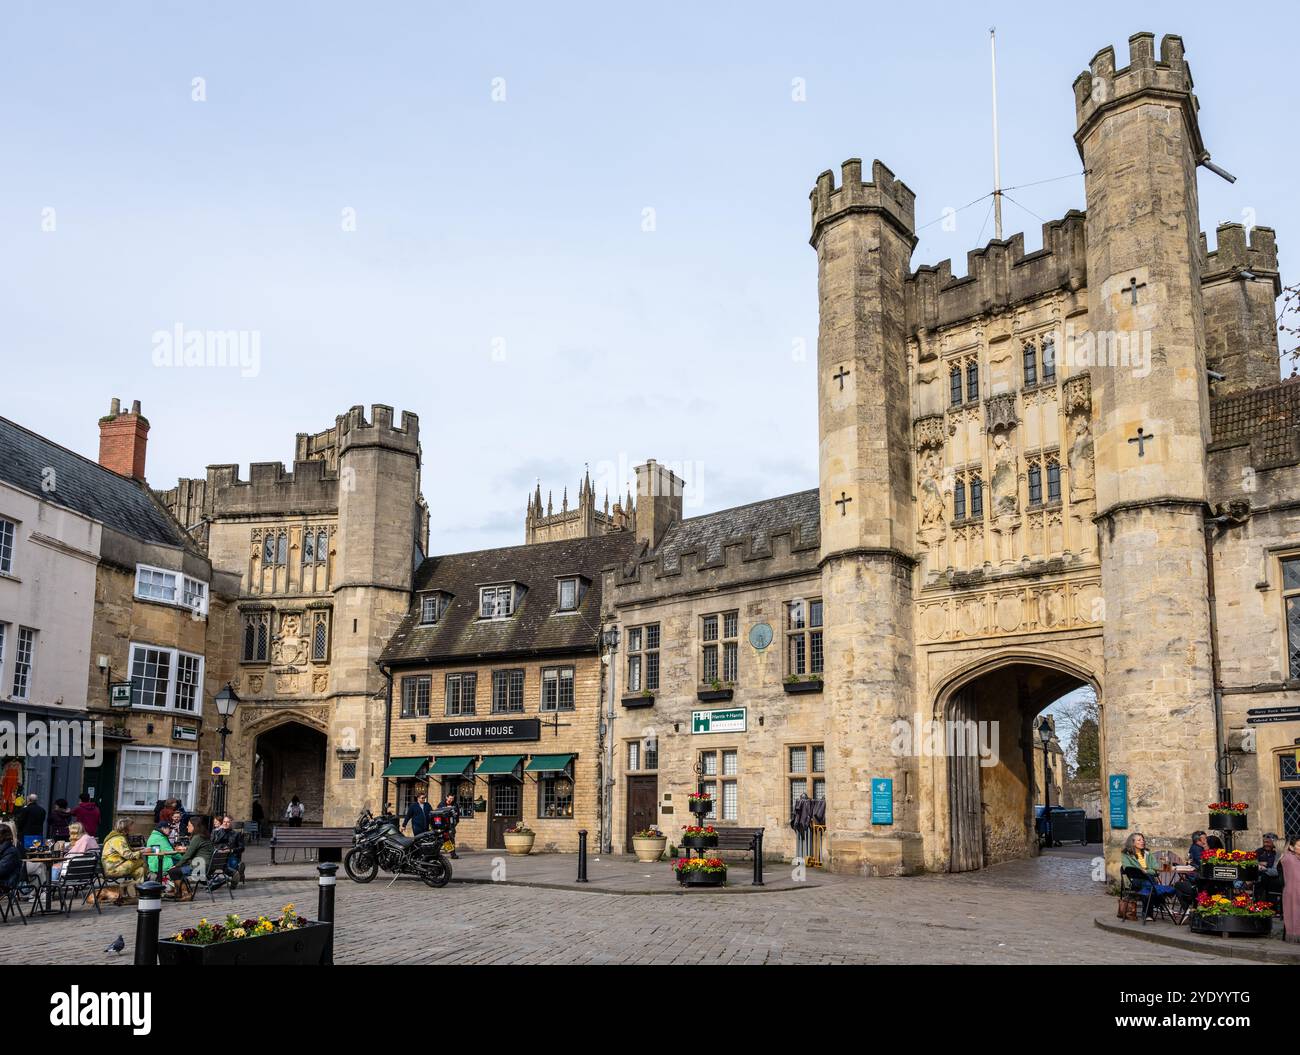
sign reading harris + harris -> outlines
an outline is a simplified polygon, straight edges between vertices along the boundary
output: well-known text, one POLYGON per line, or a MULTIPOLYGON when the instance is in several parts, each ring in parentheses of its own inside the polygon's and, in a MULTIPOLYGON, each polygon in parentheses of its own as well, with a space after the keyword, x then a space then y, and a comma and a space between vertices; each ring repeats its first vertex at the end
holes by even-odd
POLYGON ((540 720, 536 718, 508 718, 504 719, 486 719, 448 723, 429 723, 426 727, 426 744, 447 744, 463 742, 490 742, 535 741, 541 739, 540 720))

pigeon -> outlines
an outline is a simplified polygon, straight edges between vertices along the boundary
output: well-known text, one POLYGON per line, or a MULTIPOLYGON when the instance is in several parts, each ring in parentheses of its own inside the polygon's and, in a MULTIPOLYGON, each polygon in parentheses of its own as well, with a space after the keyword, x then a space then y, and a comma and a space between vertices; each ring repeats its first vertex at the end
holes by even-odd
POLYGON ((120 952, 124 950, 125 944, 123 935, 119 934, 117 938, 103 951, 106 953, 111 952, 120 954, 120 952))

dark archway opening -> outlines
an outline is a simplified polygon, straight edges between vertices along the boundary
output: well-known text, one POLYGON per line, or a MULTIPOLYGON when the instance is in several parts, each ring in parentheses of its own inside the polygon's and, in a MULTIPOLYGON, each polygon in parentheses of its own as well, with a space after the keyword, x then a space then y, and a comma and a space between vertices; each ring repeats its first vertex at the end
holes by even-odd
POLYGON ((297 722, 287 722, 259 735, 254 743, 253 797, 261 806, 269 825, 287 824, 286 810, 293 796, 297 796, 305 806, 302 825, 321 825, 325 796, 326 735, 297 722))
POLYGON ((943 713, 947 725, 950 855, 950 871, 971 871, 1002 862, 1038 855, 1041 841, 1048 848, 1040 817, 1050 795, 1051 806, 1061 807, 1068 766, 1066 724, 1074 735, 1080 720, 1078 708, 1071 708, 1065 722, 1068 701, 1085 696, 1092 687, 1078 674, 1028 661, 1008 663, 972 679, 953 692, 943 713), (1044 711, 1053 716, 1046 753, 1039 728, 1044 711))

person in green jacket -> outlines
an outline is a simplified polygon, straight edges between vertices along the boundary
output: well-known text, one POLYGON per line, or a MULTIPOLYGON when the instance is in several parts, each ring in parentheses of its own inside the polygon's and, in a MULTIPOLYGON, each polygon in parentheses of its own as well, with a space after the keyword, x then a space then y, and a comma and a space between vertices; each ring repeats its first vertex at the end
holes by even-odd
MULTIPOLYGON (((168 836, 166 825, 160 821, 151 832, 146 843, 146 849, 160 851, 170 851, 174 848, 168 836)), ((158 879, 175 865, 176 856, 169 853, 148 858, 148 869, 153 879, 158 879)))
MULTIPOLYGON (((213 844, 208 837, 206 823, 201 817, 192 816, 185 821, 188 834, 188 844, 184 852, 177 862, 167 873, 174 889, 186 878, 193 874, 195 864, 201 862, 204 876, 210 865, 214 850, 213 844)), ((185 900, 190 900, 194 896, 191 889, 185 900)))

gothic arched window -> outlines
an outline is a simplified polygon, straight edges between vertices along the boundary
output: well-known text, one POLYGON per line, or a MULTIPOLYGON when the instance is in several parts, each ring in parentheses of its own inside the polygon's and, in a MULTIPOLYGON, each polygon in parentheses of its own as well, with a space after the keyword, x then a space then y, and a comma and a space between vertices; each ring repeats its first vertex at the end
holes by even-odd
POLYGON ((966 514, 966 490, 964 481, 959 479, 955 482, 954 489, 954 518, 960 520, 965 518, 966 514))
POLYGON ((1024 384, 1029 385, 1037 384, 1037 353, 1034 343, 1025 343, 1023 350, 1023 368, 1024 384))
POLYGON ((966 369, 966 399, 969 401, 977 400, 979 396, 979 371, 977 363, 973 361, 967 364, 966 369))
POLYGON ((312 563, 315 561, 314 548, 314 533, 309 530, 304 533, 301 559, 303 564, 312 563))
POLYGON ((286 532, 280 531, 278 538, 278 543, 276 563, 280 565, 286 565, 288 560, 288 537, 286 532))
POLYGON ((262 559, 264 565, 272 565, 275 561, 275 542, 273 534, 268 534, 265 538, 264 542, 262 559))
POLYGON ((1055 501, 1059 501, 1061 496, 1060 475, 1060 469, 1059 464, 1055 461, 1049 461, 1047 467, 1047 496, 1049 502, 1055 501))
POLYGON ((962 404, 962 383, 961 370, 959 366, 954 365, 950 371, 950 403, 955 406, 962 404))
POLYGON ((982 480, 977 475, 971 478, 970 489, 970 516, 973 518, 981 518, 983 511, 983 498, 982 493, 983 489, 982 480))
POLYGON ((1040 505, 1042 501, 1042 492, 1041 469, 1037 464, 1032 464, 1028 470, 1028 499, 1030 505, 1040 505))
POLYGON ((1054 340, 1050 337, 1045 337, 1042 344, 1042 373, 1044 381, 1054 381, 1056 372, 1055 361, 1054 340))
POLYGON ((317 533, 316 560, 322 563, 327 562, 328 552, 327 532, 322 529, 317 533))

